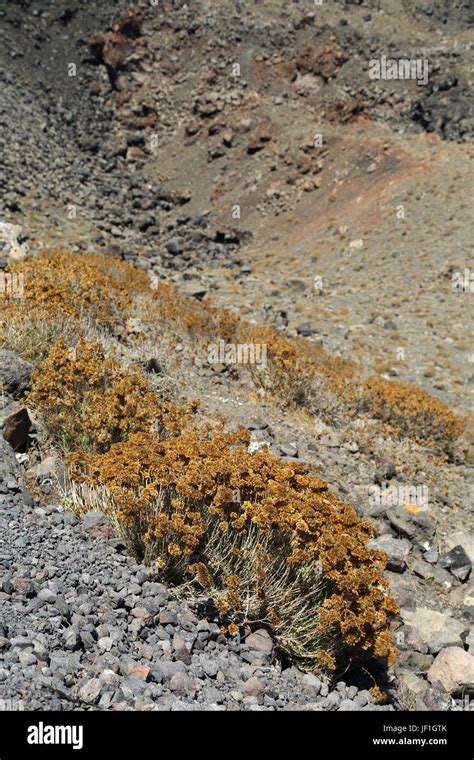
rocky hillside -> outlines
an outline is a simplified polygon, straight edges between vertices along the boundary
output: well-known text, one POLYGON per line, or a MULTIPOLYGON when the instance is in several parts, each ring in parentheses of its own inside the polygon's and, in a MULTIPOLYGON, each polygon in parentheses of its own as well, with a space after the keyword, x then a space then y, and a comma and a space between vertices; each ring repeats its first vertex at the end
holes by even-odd
POLYGON ((473 137, 471 7, 468 2, 377 0, 284 3, 229 0, 151 3, 6 1, 0 11, 0 144, 2 148, 0 225, 2 314, 0 320, 1 445, 0 493, 0 701, 43 710, 465 710, 474 686, 473 630, 474 478, 472 411, 473 361, 469 318, 472 314, 469 199, 473 178, 469 165, 473 137), (385 58, 418 62, 409 78, 375 78, 368 73, 385 58))

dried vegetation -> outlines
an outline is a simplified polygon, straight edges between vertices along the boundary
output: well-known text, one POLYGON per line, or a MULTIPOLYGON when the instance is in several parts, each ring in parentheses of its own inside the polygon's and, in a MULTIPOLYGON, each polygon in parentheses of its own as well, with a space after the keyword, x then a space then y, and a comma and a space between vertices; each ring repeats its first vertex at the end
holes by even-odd
POLYGON ((222 423, 204 426, 196 421, 196 405, 180 406, 163 400, 139 365, 126 367, 110 346, 154 340, 171 348, 179 340, 201 347, 218 340, 266 344, 268 361, 265 369, 251 368, 254 383, 284 401, 304 406, 326 418, 363 413, 386 422, 394 432, 448 450, 462 430, 462 423, 447 407, 418 388, 364 375, 353 364, 331 356, 314 344, 279 333, 276 329, 248 324, 235 315, 182 296, 171 284, 159 282, 152 289, 146 274, 121 261, 100 255, 48 251, 13 266, 24 272, 26 289, 24 301, 6 303, 0 324, 1 341, 37 363, 27 403, 41 412, 52 434, 67 451, 71 485, 68 500, 79 511, 99 505, 109 513, 139 558, 152 563, 166 580, 212 597, 227 631, 234 632, 246 621, 271 626, 281 646, 304 667, 335 667, 337 662, 378 656, 390 662, 395 656, 388 625, 397 608, 387 591, 383 575, 384 555, 367 546, 373 530, 351 507, 334 499, 323 480, 312 476, 298 463, 284 463, 264 450, 250 455, 245 431, 228 432, 222 423), (131 319, 140 321, 141 329, 128 336, 123 326, 131 319), (103 337, 102 343, 91 339, 91 324, 103 337))

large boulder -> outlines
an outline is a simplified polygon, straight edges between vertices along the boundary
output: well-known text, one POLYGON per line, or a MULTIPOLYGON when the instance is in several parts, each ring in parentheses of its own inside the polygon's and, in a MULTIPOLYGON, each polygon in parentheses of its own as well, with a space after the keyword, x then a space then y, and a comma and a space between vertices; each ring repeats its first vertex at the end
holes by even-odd
POLYGON ((440 683, 446 691, 454 696, 474 692, 474 656, 468 652, 459 647, 448 647, 439 653, 428 672, 427 677, 431 684, 440 683))
POLYGON ((419 634, 423 642, 427 644, 429 650, 432 654, 436 654, 445 647, 458 646, 462 645, 461 635, 468 631, 470 625, 461 622, 440 612, 426 608, 406 609, 402 609, 400 613, 405 624, 414 628, 419 634))
POLYGON ((131 64, 136 64, 144 54, 146 42, 142 35, 143 10, 135 6, 125 11, 114 26, 112 30, 104 34, 100 33, 94 34, 89 40, 89 48, 95 63, 105 65, 112 86, 116 87, 119 74, 131 64))

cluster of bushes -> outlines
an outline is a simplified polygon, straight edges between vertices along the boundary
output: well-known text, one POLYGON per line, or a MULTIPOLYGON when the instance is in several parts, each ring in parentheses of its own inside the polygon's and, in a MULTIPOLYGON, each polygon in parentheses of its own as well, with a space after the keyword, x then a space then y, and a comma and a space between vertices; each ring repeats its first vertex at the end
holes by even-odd
POLYGON ((249 324, 232 313, 181 295, 173 285, 158 281, 152 289, 147 274, 120 260, 98 254, 72 254, 62 251, 45 251, 40 256, 15 264, 12 269, 24 272, 26 294, 23 302, 13 303, 5 310, 0 326, 30 319, 46 321, 59 327, 68 318, 83 325, 91 322, 119 335, 127 318, 138 315, 152 335, 166 336, 171 345, 177 339, 188 339, 195 347, 222 340, 245 344, 265 344, 267 348, 267 367, 249 367, 256 384, 279 398, 304 407, 328 420, 338 414, 352 415, 363 412, 386 423, 393 432, 449 452, 463 430, 464 422, 445 405, 420 388, 373 375, 367 379, 355 363, 332 356, 311 341, 290 337, 271 327, 249 324))
POLYGON ((267 368, 254 369, 254 381, 278 396, 304 406, 316 386, 329 405, 334 398, 347 415, 361 409, 412 437, 446 446, 460 434, 461 422, 441 403, 415 387, 359 376, 356 365, 333 357, 308 341, 290 338, 269 327, 250 325, 233 314, 181 296, 171 284, 159 283, 151 289, 147 275, 120 261, 101 255, 47 252, 14 266, 25 272, 26 299, 6 306, 0 325, 5 344, 17 329, 17 349, 25 330, 36 330, 37 340, 28 339, 38 363, 27 402, 42 413, 50 432, 67 452, 70 481, 69 502, 80 511, 99 505, 109 513, 139 559, 152 563, 166 581, 203 592, 213 599, 224 628, 231 634, 246 622, 272 627, 280 646, 307 669, 319 664, 333 669, 337 662, 378 656, 390 662, 395 657, 388 625, 397 608, 383 578, 384 555, 368 546, 373 531, 368 522, 357 517, 352 508, 334 499, 323 480, 313 477, 298 463, 283 463, 265 450, 250 454, 246 431, 228 432, 222 422, 205 426, 196 422, 196 405, 179 406, 163 401, 138 366, 127 368, 98 342, 84 338, 91 323, 124 341, 123 322, 137 315, 155 336, 190 338, 196 343, 219 339, 267 344, 267 368))
POLYGON ((118 259, 106 256, 87 253, 73 254, 66 251, 47 249, 39 255, 13 263, 10 270, 24 273, 24 300, 11 302, 6 308, 5 316, 17 318, 25 311, 50 320, 67 316, 75 320, 87 316, 98 324, 109 325, 120 324, 129 310, 135 296, 149 287, 148 277, 145 273, 118 259))
POLYGON ((232 633, 245 623, 257 622, 271 626, 281 647, 304 667, 311 668, 318 664, 334 668, 338 659, 370 657, 394 658, 388 624, 397 607, 387 592, 383 575, 384 555, 367 546, 373 532, 368 522, 358 518, 352 508, 335 500, 322 480, 309 475, 299 463, 283 463, 266 450, 249 454, 247 432, 226 433, 222 425, 196 425, 196 405, 179 406, 162 402, 141 373, 124 369, 114 357, 107 357, 101 345, 80 339, 73 349, 61 339, 34 372, 28 402, 41 412, 49 430, 66 450, 71 487, 70 502, 79 511, 99 506, 110 515, 138 558, 152 564, 166 581, 206 592, 213 600, 227 632, 232 633))

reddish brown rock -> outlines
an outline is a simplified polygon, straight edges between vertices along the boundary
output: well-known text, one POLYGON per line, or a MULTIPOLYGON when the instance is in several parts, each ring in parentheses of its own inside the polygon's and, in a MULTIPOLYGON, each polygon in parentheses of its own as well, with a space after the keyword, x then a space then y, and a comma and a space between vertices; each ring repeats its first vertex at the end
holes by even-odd
POLYGON ((263 702, 263 686, 259 680, 254 675, 243 684, 242 689, 242 693, 244 697, 252 696, 257 698, 258 702, 261 703, 263 702))
POLYGON ((139 607, 131 609, 131 613, 133 617, 142 621, 146 624, 152 621, 152 616, 146 608, 139 607))
POLYGON ((249 134, 247 142, 247 151, 249 154, 253 154, 263 149, 266 143, 270 142, 273 138, 273 131, 271 123, 268 119, 263 121, 249 134))
POLYGON ((115 533, 113 527, 109 524, 105 524, 103 525, 98 525, 93 527, 90 531, 90 535, 95 538, 100 538, 104 540, 109 540, 115 537, 115 533))
POLYGON ((3 436, 14 450, 17 451, 26 446, 28 438, 28 434, 32 425, 27 408, 16 402, 14 402, 3 412, 8 416, 4 417, 3 428, 3 436))
POLYGON ((127 672, 129 676, 143 680, 145 682, 149 680, 150 670, 147 666, 137 663, 130 663, 128 667, 127 672))
POLYGON ((21 594, 25 596, 29 597, 34 595, 34 587, 32 582, 30 579, 21 577, 13 577, 11 580, 11 584, 17 593, 21 594))
POLYGON ((273 650, 273 642, 268 632, 264 629, 259 629, 248 636, 245 640, 246 645, 248 646, 249 650, 260 652, 267 655, 271 655, 273 650))
POLYGON ((96 63, 104 65, 107 69, 112 86, 117 87, 118 74, 133 60, 139 60, 144 51, 142 46, 146 43, 142 38, 141 28, 143 19, 143 11, 136 7, 132 7, 125 12, 114 26, 112 31, 105 34, 99 33, 93 35, 89 40, 89 49, 96 63))
POLYGON ((326 81, 336 76, 339 67, 348 59, 343 50, 334 38, 330 37, 317 43, 307 43, 298 55, 296 62, 298 70, 302 73, 310 73, 320 76, 326 81))

